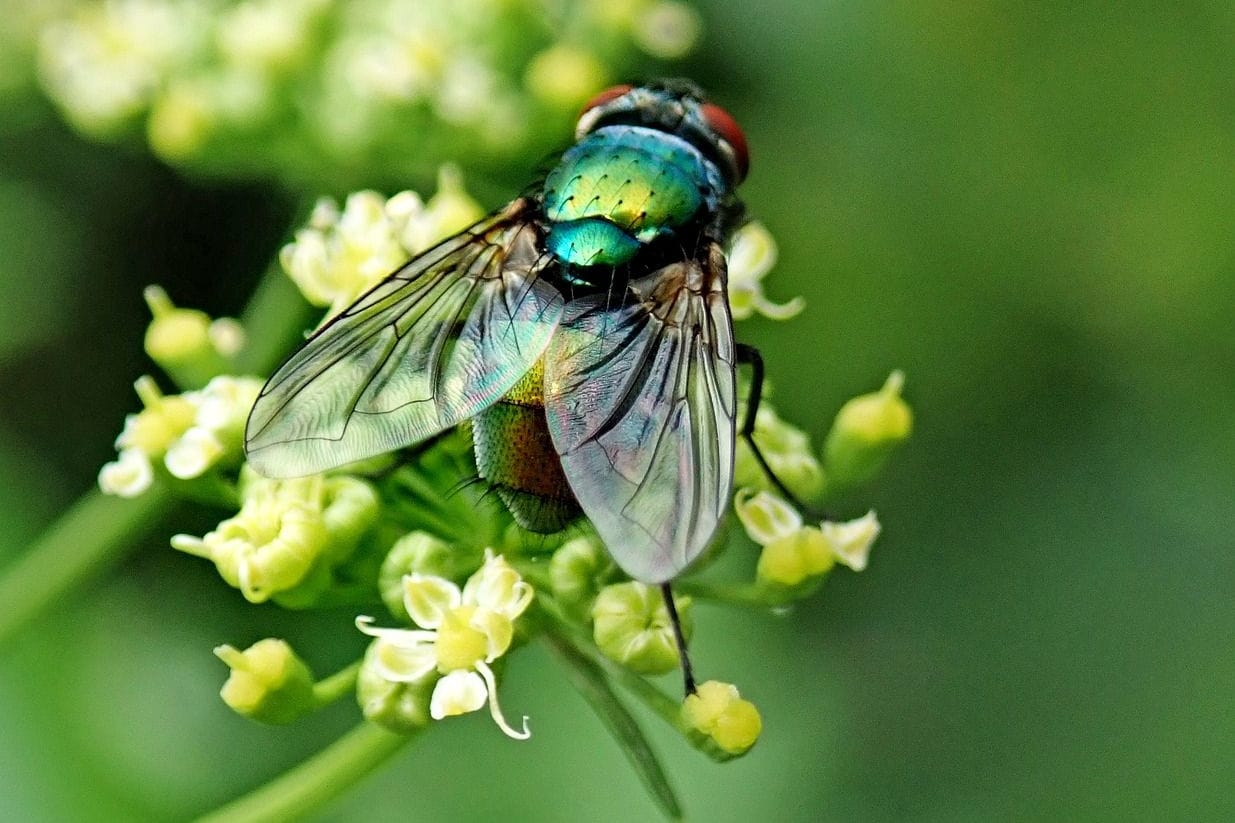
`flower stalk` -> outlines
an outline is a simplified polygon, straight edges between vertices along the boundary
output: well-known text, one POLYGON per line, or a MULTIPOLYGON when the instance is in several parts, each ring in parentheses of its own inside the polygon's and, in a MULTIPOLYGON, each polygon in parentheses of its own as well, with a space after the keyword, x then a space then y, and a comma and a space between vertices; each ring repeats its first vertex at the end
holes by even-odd
POLYGON ((365 722, 361 724, 312 757, 262 786, 198 819, 197 823, 279 823, 298 820, 322 808, 331 800, 341 795, 408 744, 412 738, 388 731, 374 724, 365 722))

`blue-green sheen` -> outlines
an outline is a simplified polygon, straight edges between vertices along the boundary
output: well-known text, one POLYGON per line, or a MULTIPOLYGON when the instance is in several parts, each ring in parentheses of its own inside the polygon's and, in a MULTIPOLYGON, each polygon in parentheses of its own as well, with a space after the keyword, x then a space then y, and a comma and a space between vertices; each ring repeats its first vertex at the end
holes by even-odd
POLYGON ((711 215, 718 207, 725 186, 719 171, 697 148, 675 135, 643 126, 615 125, 601 128, 590 134, 566 152, 544 182, 544 212, 551 225, 546 245, 555 256, 572 265, 620 264, 631 259, 642 246, 690 222, 702 210, 711 215))

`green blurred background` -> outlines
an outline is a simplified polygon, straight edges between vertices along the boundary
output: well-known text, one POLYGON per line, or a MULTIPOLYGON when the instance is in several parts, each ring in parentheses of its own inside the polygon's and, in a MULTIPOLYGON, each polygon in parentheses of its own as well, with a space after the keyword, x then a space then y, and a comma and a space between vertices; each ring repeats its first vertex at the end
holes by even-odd
MULTIPOLYGON (((809 311, 792 324, 751 321, 738 329, 765 349, 781 412, 822 439, 834 408, 903 367, 917 415, 915 438, 868 493, 886 527, 866 573, 835 573, 816 598, 785 616, 699 608, 695 656, 703 674, 736 681, 764 712, 765 736, 750 757, 717 767, 648 721, 692 820, 1202 820, 1235 816, 1235 541, 1232 537, 1235 262, 1235 6, 1229 3, 712 2, 704 4, 704 43, 684 67, 745 125, 754 162, 743 196, 782 246, 771 296, 806 295, 809 311)), ((297 216, 297 197, 265 184, 211 184, 179 176, 140 151, 81 140, 38 98, 11 95, 0 116, 0 563, 12 558, 93 480, 134 400, 130 382, 151 367, 143 360, 141 287, 159 281, 183 304, 236 313, 297 216)), ((226 673, 209 649, 282 634, 325 672, 355 656, 362 638, 336 639, 341 614, 305 615, 243 604, 204 562, 171 551, 162 532, 117 569, 76 592, 0 654, 0 820, 182 819, 210 808, 305 757, 356 721, 349 701, 292 728, 268 730, 233 716, 215 696, 226 673)), ((542 650, 513 659, 502 698, 509 711, 531 715, 536 736, 526 745, 505 741, 481 715, 441 726, 319 817, 323 820, 640 820, 657 814, 621 755, 542 650)), ((184 513, 175 530, 202 533, 210 518, 184 513)), ((428 181, 363 180, 390 189, 428 181)))

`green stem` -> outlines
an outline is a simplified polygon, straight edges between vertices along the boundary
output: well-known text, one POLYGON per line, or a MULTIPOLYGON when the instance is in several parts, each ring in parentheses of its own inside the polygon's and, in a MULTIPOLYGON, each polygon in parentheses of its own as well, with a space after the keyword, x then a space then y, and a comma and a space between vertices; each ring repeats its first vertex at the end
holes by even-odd
POLYGON ((317 681, 313 687, 313 695, 318 707, 323 707, 353 692, 356 684, 361 666, 361 661, 356 661, 332 675, 317 681))
POLYGON ((137 499, 124 499, 106 495, 96 489, 85 494, 23 554, 0 573, 0 645, 80 582, 116 562, 137 543, 137 539, 165 518, 172 498, 166 487, 156 483, 137 499))
POLYGON ((565 666, 568 677, 617 741, 651 796, 671 819, 681 819, 683 812, 661 764, 634 718, 613 692, 600 667, 568 638, 555 631, 549 631, 544 636, 550 649, 565 666))
POLYGON ((198 823, 272 823, 297 820, 320 809, 326 803, 344 792, 393 755, 411 739, 407 736, 396 734, 374 724, 363 723, 309 759, 255 790, 200 818, 198 823))

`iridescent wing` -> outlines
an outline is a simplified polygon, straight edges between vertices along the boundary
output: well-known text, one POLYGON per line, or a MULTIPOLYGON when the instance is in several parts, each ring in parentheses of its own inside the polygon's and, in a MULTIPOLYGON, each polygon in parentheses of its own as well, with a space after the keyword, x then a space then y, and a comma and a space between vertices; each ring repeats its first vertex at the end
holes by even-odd
POLYGON ((248 420, 245 443, 248 462, 259 472, 270 477, 291 477, 320 472, 346 463, 414 444, 477 414, 503 396, 543 353, 563 311, 563 300, 557 289, 539 277, 548 260, 539 247, 537 231, 529 222, 528 201, 520 200, 408 262, 324 326, 272 376, 261 393, 248 420))
POLYGON ((651 584, 669 580, 696 558, 711 540, 731 497, 735 432, 734 344, 729 309, 724 289, 724 257, 714 246, 705 260, 677 262, 631 284, 621 304, 611 307, 605 294, 570 302, 545 356, 545 407, 552 439, 574 494, 616 561, 630 576, 651 584))

